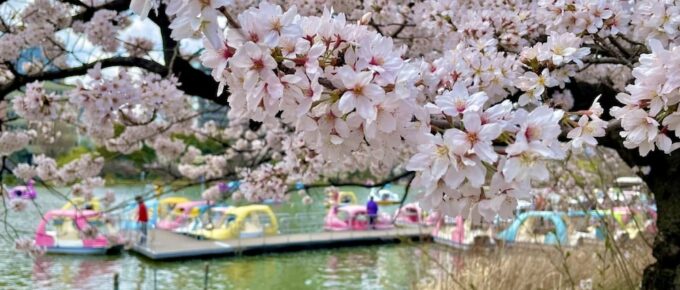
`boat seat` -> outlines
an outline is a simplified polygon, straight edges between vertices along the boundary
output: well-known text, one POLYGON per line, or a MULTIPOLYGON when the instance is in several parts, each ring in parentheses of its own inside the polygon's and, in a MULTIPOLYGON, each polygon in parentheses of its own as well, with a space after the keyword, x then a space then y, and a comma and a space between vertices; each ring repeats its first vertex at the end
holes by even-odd
POLYGON ((79 233, 78 235, 78 231, 73 225, 73 221, 65 221, 61 226, 57 228, 57 238, 59 241, 72 240, 80 240, 79 233))
POLYGON ((60 240, 57 242, 55 242, 55 245, 59 247, 82 247, 84 246, 83 241, 78 239, 79 240, 60 240))

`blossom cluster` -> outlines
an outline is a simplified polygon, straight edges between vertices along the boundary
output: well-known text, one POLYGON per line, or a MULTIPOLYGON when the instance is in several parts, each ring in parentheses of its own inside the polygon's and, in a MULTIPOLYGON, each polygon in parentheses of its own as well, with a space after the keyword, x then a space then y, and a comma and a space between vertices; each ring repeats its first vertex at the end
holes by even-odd
POLYGON ((77 21, 73 22, 73 28, 75 32, 84 33, 91 43, 100 46, 105 52, 114 52, 119 48, 120 42, 117 38, 111 36, 116 34, 116 33, 130 24, 129 19, 120 15, 115 11, 103 9, 95 12, 88 23, 77 21))
MULTIPOLYGON (((432 61, 403 61, 404 51, 390 39, 362 26, 348 23, 343 14, 333 15, 328 9, 320 16, 297 16, 294 8, 283 11, 279 6, 263 3, 257 8, 252 8, 237 16, 242 29, 228 29, 220 47, 206 50, 203 64, 212 69, 214 79, 229 86, 231 114, 271 123, 279 114, 284 123, 295 128, 296 136, 288 141, 286 160, 298 160, 247 173, 261 176, 279 176, 279 167, 288 164, 288 170, 319 167, 326 161, 340 163, 349 156, 360 156, 378 165, 385 156, 398 156, 416 150, 405 168, 417 172, 416 185, 424 189, 426 209, 443 210, 452 215, 471 212, 490 218, 496 213, 510 214, 517 198, 525 198, 531 180, 545 180, 548 176, 544 159, 562 159, 566 154, 557 139, 561 132, 564 113, 541 104, 549 98, 548 89, 568 83, 575 67, 581 67, 590 50, 582 47, 583 40, 570 32, 549 34, 545 43, 540 42, 514 56, 498 51, 498 42, 485 34, 462 34, 456 48, 432 61), (518 89, 523 92, 518 103, 528 109, 516 109, 510 101, 500 101, 518 89), (493 171, 489 190, 483 191, 489 168, 493 171), (499 155, 493 143, 507 144, 506 151, 499 155), (301 156, 290 149, 301 149, 309 153, 300 164, 301 156)), ((583 121, 573 134, 578 145, 592 133, 583 121)), ((317 173, 297 178, 311 179, 317 173)), ((585 118, 596 118, 600 115, 590 114, 585 118)))
POLYGON ((218 178, 222 177, 226 175, 227 165, 227 158, 223 155, 207 155, 202 158, 201 163, 197 164, 194 163, 190 164, 185 163, 178 165, 178 169, 181 174, 186 177, 193 180, 197 180, 201 178, 218 178))
POLYGON ((597 145, 596 137, 601 137, 605 135, 605 130, 608 126, 608 123, 600 118, 604 111, 598 101, 600 97, 597 97, 590 108, 586 112, 581 112, 582 114, 579 118, 577 123, 572 130, 567 133, 567 138, 571 139, 572 148, 581 149, 584 144, 592 146, 597 145))
MULTIPOLYGON (((333 171, 349 171, 370 168, 372 172, 384 175, 408 159, 405 169, 417 172, 415 184, 425 190, 424 207, 452 215, 474 213, 490 219, 497 213, 508 216, 519 198, 527 198, 531 181, 545 181, 548 177, 545 160, 565 158, 565 149, 557 139, 566 124, 574 148, 596 144, 595 138, 603 135, 606 123, 599 119, 602 113, 597 100, 590 110, 568 114, 548 106, 570 107, 573 103, 568 90, 560 91, 560 98, 551 100, 553 89, 565 89, 592 50, 584 45, 591 40, 576 34, 612 32, 618 23, 605 22, 620 11, 620 7, 568 6, 591 16, 592 25, 581 30, 564 19, 543 27, 535 20, 523 22, 527 15, 513 10, 502 12, 492 9, 475 10, 476 4, 435 3, 427 1, 405 11, 400 19, 365 13, 357 24, 350 23, 344 14, 325 10, 318 16, 301 16, 294 5, 287 9, 265 2, 242 12, 225 32, 203 31, 206 49, 200 58, 221 87, 229 87, 230 118, 255 120, 267 124, 281 122, 293 131, 283 142, 282 162, 243 171, 241 191, 247 199, 279 198, 293 180, 311 181, 333 171), (414 19, 424 14, 415 29, 435 32, 444 39, 445 52, 421 59, 405 61, 407 49, 365 24, 414 19), (535 37, 550 25, 563 27, 552 29, 544 42, 529 43, 526 38, 535 37), (519 91, 519 108, 506 98, 519 91), (491 20, 498 12, 502 16, 498 22, 491 20)), ((200 155, 194 149, 179 167, 184 175, 201 176, 193 163, 200 155)), ((250 144, 242 138, 233 143, 233 149, 242 151, 250 144)), ((553 13, 555 7, 539 7, 553 13)))
POLYGON ((37 245, 34 239, 30 238, 23 238, 15 240, 15 249, 19 252, 25 253, 31 257, 38 257, 43 255, 46 253, 46 249, 37 245))
MULTIPOLYGON (((34 165, 23 163, 18 164, 12 171, 16 176, 27 182, 33 179, 38 178, 44 182, 50 182, 57 185, 67 185, 71 186, 70 196, 77 197, 83 197, 90 200, 93 196, 93 192, 94 188, 104 187, 105 181, 98 176, 104 165, 104 158, 94 156, 90 154, 83 154, 79 158, 72 161, 59 167, 55 159, 42 155, 35 156, 33 161, 34 165)), ((17 204, 15 210, 23 210, 26 206, 17 204)))
POLYGON ((643 1, 637 2, 631 18, 631 29, 634 29, 634 37, 638 40, 642 41, 653 38, 665 43, 676 40, 680 32, 680 9, 674 1, 652 0, 650 1, 643 1))
POLYGON ((541 104, 546 97, 548 88, 557 87, 564 88, 566 83, 570 82, 575 70, 568 65, 574 62, 579 68, 583 66, 583 58, 590 53, 590 49, 586 47, 581 47, 583 40, 574 34, 569 32, 561 34, 552 31, 545 43, 538 43, 532 47, 524 48, 520 54, 520 60, 527 71, 516 79, 516 85, 523 93, 519 98, 518 103, 521 107, 530 104, 541 104))
MULTIPOLYGON (((391 39, 381 36, 361 25, 347 24, 343 14, 334 17, 328 9, 321 17, 297 17, 294 9, 283 12, 280 7, 264 3, 258 8, 252 8, 238 16, 243 30, 228 30, 225 45, 234 48, 234 54, 222 54, 228 62, 203 62, 206 66, 211 67, 216 80, 229 85, 231 114, 266 122, 273 120, 280 110, 283 122, 299 131, 308 146, 331 160, 339 160, 366 145, 387 150, 395 143, 388 141, 407 133, 413 125, 411 120, 414 115, 411 108, 415 108, 415 83, 418 72, 415 67, 407 64, 401 59, 401 50, 394 45, 391 39), (270 20, 269 26, 261 26, 254 24, 262 17, 270 20)), ((209 50, 205 54, 216 54, 219 50, 209 50)))
POLYGON ((556 137, 562 132, 559 123, 564 112, 544 106, 539 107, 530 112, 523 109, 515 109, 508 100, 490 107, 486 107, 488 97, 483 91, 470 95, 460 82, 451 90, 437 97, 437 109, 455 126, 427 137, 418 147, 418 151, 409 161, 406 168, 417 172, 415 184, 424 188, 425 195, 421 204, 426 209, 442 207, 447 214, 455 215, 460 214, 466 215, 473 209, 472 213, 478 213, 489 219, 498 213, 504 216, 511 214, 517 202, 517 198, 525 198, 526 190, 532 180, 544 180, 549 177, 544 159, 559 159, 566 155, 556 137), (504 154, 499 155, 494 147, 494 142, 501 142, 507 144, 504 154), (483 190, 488 169, 493 171, 489 190, 483 190), (467 100, 456 105, 456 98, 467 100))
POLYGON ((35 132, 31 131, 5 131, 0 134, 0 156, 8 156, 13 153, 20 150, 25 148, 33 138, 35 136, 35 132))
POLYGON ((629 5, 624 2, 612 1, 539 1, 540 13, 537 18, 542 22, 546 24, 546 30, 551 30, 561 32, 570 32, 576 34, 581 34, 585 33, 594 34, 604 37, 621 33, 626 33, 631 16, 629 12, 629 5))
POLYGON ((240 172, 240 177, 242 181, 239 187, 239 191, 247 201, 254 202, 262 202, 266 200, 282 201, 288 197, 285 194, 287 190, 287 175, 285 170, 286 169, 279 165, 265 164, 255 169, 243 168, 240 172))
POLYGON ((13 10, 12 7, 3 6, 3 14, 8 13, 8 15, 3 15, 3 30, 2 41, 0 41, 0 61, 5 62, 13 61, 17 60, 25 49, 35 47, 40 48, 42 54, 47 58, 53 60, 52 64, 56 66, 61 66, 65 65, 67 59, 63 52, 64 43, 62 39, 55 37, 55 33, 69 26, 71 19, 70 20, 69 6, 61 2, 45 0, 37 0, 27 4, 20 10, 13 10))
POLYGON ((413 20, 419 32, 432 37, 429 44, 446 49, 451 49, 462 43, 472 46, 487 46, 490 42, 495 46, 500 46, 515 52, 517 48, 528 44, 527 40, 537 36, 538 24, 535 19, 527 16, 533 10, 530 3, 522 2, 505 5, 497 5, 491 1, 476 1, 467 3, 458 1, 424 1, 414 6, 413 20))
MULTIPOLYGON (((68 103, 82 109, 81 122, 89 135, 101 142, 117 137, 114 128, 117 124, 133 127, 150 127, 155 133, 159 128, 158 122, 152 122, 162 118, 160 122, 169 123, 177 122, 191 113, 190 108, 183 92, 177 89, 177 80, 173 78, 163 78, 154 74, 147 74, 141 79, 134 78, 129 72, 121 70, 116 77, 107 77, 102 74, 100 62, 92 69, 88 70, 89 82, 78 81, 77 88, 71 91, 68 103)), ((146 128, 137 128, 125 135, 128 140, 116 140, 123 141, 127 145, 138 144, 152 136, 135 134, 146 128)), ((110 140, 112 149, 117 145, 121 145, 120 142, 110 140)))
POLYGON ((219 184, 215 184, 207 189, 203 192, 202 191, 201 196, 203 200, 214 201, 218 201, 223 199, 223 193, 221 189, 219 184))
POLYGON ((152 142, 147 142, 151 148, 153 148, 159 156, 168 160, 174 160, 178 158, 185 150, 186 146, 183 141, 176 139, 172 139, 168 137, 164 136, 158 136, 160 137, 154 138, 152 142))
POLYGON ((154 47, 154 43, 150 40, 146 38, 140 37, 132 37, 125 42, 124 45, 125 48, 131 56, 138 57, 142 57, 148 55, 152 51, 154 47))
POLYGON ((18 97, 13 100, 13 108, 14 112, 28 120, 39 121, 46 121, 55 120, 58 116, 60 95, 46 92, 43 88, 42 83, 38 82, 34 82, 26 86, 26 91, 23 97, 18 97))
POLYGON ((627 93, 619 93, 616 99, 625 106, 611 108, 611 115, 620 120, 622 129, 621 136, 625 138, 624 145, 628 148, 638 148, 640 155, 644 156, 653 150, 658 149, 668 153, 678 148, 680 143, 672 141, 671 136, 680 137, 680 111, 678 111, 680 79, 675 72, 680 68, 680 46, 672 45, 665 49, 660 40, 653 39, 650 42, 651 53, 640 56, 640 65, 634 68, 632 73, 636 81, 626 87, 627 93))
POLYGON ((251 166, 259 164, 258 160, 279 160, 281 156, 281 140, 286 133, 282 127, 274 125, 264 125, 256 130, 249 129, 247 120, 239 119, 231 119, 229 128, 220 128, 212 121, 205 123, 201 126, 194 126, 187 132, 195 135, 197 139, 204 141, 221 142, 227 148, 220 154, 207 154, 193 146, 188 146, 179 158, 178 170, 184 176, 196 180, 202 177, 210 179, 236 174, 235 167, 245 166, 251 166))
MULTIPOLYGON (((96 65, 67 97, 46 92, 39 83, 27 85, 25 94, 13 99, 13 110, 32 125, 41 124, 41 135, 52 128, 44 123, 60 120, 70 122, 111 152, 131 153, 147 146, 157 152, 157 168, 176 165, 177 172, 190 179, 221 179, 238 174, 242 179, 240 195, 249 200, 282 199, 289 185, 297 181, 306 182, 368 169, 373 175, 384 176, 401 169, 416 171, 415 185, 424 190, 423 206, 453 215, 471 213, 490 218, 510 215, 517 199, 529 198, 531 184, 547 180, 546 160, 565 158, 567 151, 596 145, 610 125, 597 98, 587 110, 582 99, 596 96, 576 96, 569 87, 586 79, 605 78, 605 66, 626 67, 616 83, 626 83, 631 74, 636 80, 618 98, 625 106, 612 109, 609 113, 620 121, 626 148, 638 148, 643 156, 656 148, 668 153, 676 148, 680 121, 676 57, 680 15, 676 5, 668 1, 641 1, 637 3, 580 0, 523 2, 473 1, 331 1, 336 10, 324 9, 312 1, 282 1, 283 6, 246 0, 172 1, 134 0, 130 8, 145 17, 152 9, 165 9, 174 40, 202 37, 205 48, 199 60, 229 97, 229 127, 191 121, 197 114, 175 78, 121 70, 110 78, 96 65), (189 138, 221 144, 225 152, 215 152, 190 145, 189 138), (646 37, 653 37, 650 52, 635 60, 626 59, 644 50, 646 37), (261 129, 249 129, 249 119, 259 122, 261 129), (565 132, 570 146, 559 141, 565 132), (236 171, 241 165, 252 169, 236 171)), ((3 35, 2 60, 14 61, 22 49, 40 45, 47 57, 56 57, 61 40, 50 37, 73 22, 69 15, 48 21, 50 13, 68 15, 66 6, 40 0, 26 6, 23 20, 3 35)), ((34 177, 74 185, 72 193, 87 196, 100 181, 84 171, 99 172, 101 165, 93 155, 58 169, 55 160, 39 155, 33 165, 21 164, 13 168, 16 175, 26 180, 34 177)), ((86 22, 75 22, 72 29, 106 52, 119 52, 118 32, 129 24, 123 14, 99 8, 86 22)), ((0 134, 0 154, 8 155, 26 146, 35 133, 18 130, 0 134)), ((144 38, 133 38, 124 45, 129 55, 146 59, 154 44, 144 38)), ((217 189, 210 188, 206 198, 218 198, 217 189)), ((44 70, 43 66, 31 66, 28 75, 44 70)), ((13 78, 13 72, 1 74, 5 83, 13 78)))

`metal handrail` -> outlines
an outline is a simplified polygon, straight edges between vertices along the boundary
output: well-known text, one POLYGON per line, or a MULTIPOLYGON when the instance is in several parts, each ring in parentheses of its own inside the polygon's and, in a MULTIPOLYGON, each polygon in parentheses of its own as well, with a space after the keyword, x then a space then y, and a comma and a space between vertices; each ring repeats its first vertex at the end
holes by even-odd
POLYGON ((322 231, 321 230, 323 227, 323 218, 326 214, 323 212, 308 212, 304 213, 299 213, 291 214, 287 213, 277 214, 277 218, 279 223, 279 232, 283 234, 305 233, 322 231))

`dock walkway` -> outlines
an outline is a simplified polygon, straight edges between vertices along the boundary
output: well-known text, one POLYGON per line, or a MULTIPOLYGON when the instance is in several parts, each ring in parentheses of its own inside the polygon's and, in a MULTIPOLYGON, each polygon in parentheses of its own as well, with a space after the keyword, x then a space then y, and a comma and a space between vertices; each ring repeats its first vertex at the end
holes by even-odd
POLYGON ((289 251, 319 248, 361 245, 397 242, 405 239, 409 240, 426 239, 431 238, 432 227, 404 227, 385 230, 304 233, 288 234, 254 238, 247 238, 221 241, 209 240, 198 240, 192 237, 157 229, 149 230, 149 242, 145 245, 135 245, 132 250, 153 260, 161 260, 215 256, 259 253, 266 252, 289 251))

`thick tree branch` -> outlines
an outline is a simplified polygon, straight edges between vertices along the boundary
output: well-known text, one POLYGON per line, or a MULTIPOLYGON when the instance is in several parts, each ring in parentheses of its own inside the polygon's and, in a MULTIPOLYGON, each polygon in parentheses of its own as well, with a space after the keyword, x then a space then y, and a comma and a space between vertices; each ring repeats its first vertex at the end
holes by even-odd
MULTIPOLYGON (((227 105, 228 92, 221 96, 217 96, 218 85, 210 75, 196 68, 187 60, 179 56, 173 59, 173 53, 165 53, 164 58, 165 64, 146 59, 133 57, 113 57, 77 67, 69 68, 56 71, 48 71, 28 76, 15 73, 16 78, 12 82, 0 87, 0 99, 4 99, 10 92, 14 91, 31 82, 36 81, 58 80, 67 77, 83 75, 98 62, 102 63, 102 68, 115 66, 132 67, 138 67, 150 72, 165 76, 170 72, 177 76, 181 84, 179 88, 188 94, 212 101, 221 105, 227 105)), ((148 17, 160 27, 163 51, 168 52, 174 51, 178 44, 171 36, 170 21, 165 12, 165 5, 161 5, 158 14, 152 13, 148 17)), ((84 9, 81 13, 74 16, 73 20, 88 21, 96 11, 103 9, 118 11, 126 11, 129 7, 129 0, 114 0, 100 6, 92 7, 81 5, 84 9)), ((72 0, 73 4, 82 3, 77 0, 72 0)))
POLYGON ((178 45, 177 41, 173 39, 171 35, 172 31, 170 28, 170 20, 165 12, 166 4, 162 4, 159 8, 159 14, 150 14, 149 18, 160 27, 162 43, 164 54, 164 60, 167 66, 173 66, 168 70, 177 76, 181 84, 179 88, 188 94, 200 97, 204 99, 210 100, 221 105, 228 105, 228 93, 226 92, 219 96, 217 94, 218 88, 218 84, 211 76, 196 68, 187 60, 179 56, 173 58, 174 52, 178 45))
MULTIPOLYGON (((588 109, 594 100, 598 95, 602 95, 599 100, 600 104, 604 110, 602 117, 603 120, 609 120, 609 124, 606 130, 605 136, 598 138, 598 144, 616 150, 620 157, 630 166, 649 164, 649 161, 639 155, 638 151, 625 148, 623 144, 623 138, 618 134, 621 130, 621 122, 618 120, 613 120, 609 112, 612 107, 619 104, 615 97, 619 93, 614 88, 601 82, 592 84, 580 81, 568 84, 567 88, 570 89, 574 97, 574 106, 572 110, 576 111, 588 109)), ((563 137, 566 137, 566 133, 563 133, 563 137)))
POLYGON ((404 22, 398 27, 396 31, 392 33, 391 37, 397 37, 403 30, 407 25, 408 24, 406 20, 404 20, 404 22))
POLYGON ((138 67, 154 73, 162 74, 167 71, 165 67, 154 61, 142 58, 134 57, 113 57, 94 62, 81 65, 81 66, 57 70, 51 71, 45 71, 37 74, 25 75, 14 72, 15 76, 12 82, 3 86, 0 86, 0 99, 4 99, 11 92, 18 89, 26 84, 36 81, 43 81, 63 79, 67 77, 85 75, 89 69, 94 67, 97 63, 101 63, 102 68, 119 66, 126 67, 138 67))
POLYGON ((584 59, 584 63, 601 64, 615 64, 624 65, 628 66, 629 63, 630 62, 616 57, 592 57, 584 59))
POLYGON ((404 194, 401 199, 399 205, 399 207, 396 213, 392 219, 392 223, 395 223, 396 219, 397 219, 399 214, 400 214, 406 200, 409 194, 415 175, 410 175, 412 176, 408 177, 408 181, 405 188, 404 194))
POLYGON ((368 185, 356 182, 338 182, 330 181, 327 183, 320 183, 305 185, 303 187, 305 190, 313 188, 323 188, 331 186, 358 186, 368 188, 383 187, 388 184, 409 177, 414 176, 415 172, 411 171, 406 171, 402 173, 386 179, 376 184, 368 185))
POLYGON ((83 3, 79 0, 63 0, 63 2, 71 4, 76 6, 85 7, 89 7, 83 3))
POLYGON ((616 96, 619 92, 610 85, 600 81, 595 84, 582 81, 576 81, 572 80, 572 82, 567 84, 566 88, 571 91, 574 99, 573 111, 584 110, 588 109, 592 104, 594 100, 597 96, 601 95, 599 102, 604 109, 604 113, 601 117, 605 120, 611 119, 609 112, 610 108, 617 105, 622 105, 616 100, 616 96))
MULTIPOLYGON (((73 16, 71 20, 77 20, 85 22, 90 20, 94 14, 96 12, 103 9, 116 11, 119 12, 125 11, 129 9, 130 1, 128 0, 114 0, 102 5, 94 7, 91 7, 83 5, 77 5, 82 7, 86 7, 86 9, 80 13, 73 16)), ((73 4, 72 2, 79 2, 79 0, 72 0, 67 2, 73 4)))

